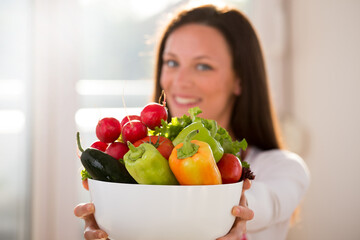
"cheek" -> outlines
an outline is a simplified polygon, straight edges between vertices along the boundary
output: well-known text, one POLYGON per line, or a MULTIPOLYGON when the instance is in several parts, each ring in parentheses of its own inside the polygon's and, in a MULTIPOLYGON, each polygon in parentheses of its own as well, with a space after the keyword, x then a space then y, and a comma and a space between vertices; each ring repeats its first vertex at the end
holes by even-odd
POLYGON ((235 95, 234 92, 234 88, 235 86, 232 81, 225 81, 227 82, 223 82, 223 84, 208 84, 206 87, 208 95, 212 100, 212 104, 216 105, 219 108, 225 108, 228 106, 230 106, 233 101, 235 95))
POLYGON ((207 93, 207 95, 210 95, 216 98, 225 99, 226 99, 230 96, 233 95, 234 90, 233 88, 234 86, 231 81, 224 81, 224 79, 222 78, 217 78, 216 80, 212 81, 206 80, 208 81, 203 81, 205 82, 198 87, 202 89, 202 91, 207 93))
POLYGON ((167 74, 163 73, 162 74, 160 78, 160 85, 163 90, 168 91, 169 89, 170 83, 169 78, 165 75, 167 74))

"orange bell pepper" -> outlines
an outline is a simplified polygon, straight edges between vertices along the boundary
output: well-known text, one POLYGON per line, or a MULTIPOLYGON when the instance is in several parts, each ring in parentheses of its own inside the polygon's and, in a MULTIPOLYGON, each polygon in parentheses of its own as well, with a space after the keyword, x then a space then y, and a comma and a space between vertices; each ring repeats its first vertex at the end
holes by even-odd
POLYGON ((183 142, 176 145, 171 154, 169 158, 169 163, 170 167, 176 178, 181 185, 208 185, 221 184, 222 182, 221 175, 214 158, 210 146, 205 142, 200 141, 196 140, 191 140, 198 132, 198 130, 193 130, 195 131, 190 132, 183 142))

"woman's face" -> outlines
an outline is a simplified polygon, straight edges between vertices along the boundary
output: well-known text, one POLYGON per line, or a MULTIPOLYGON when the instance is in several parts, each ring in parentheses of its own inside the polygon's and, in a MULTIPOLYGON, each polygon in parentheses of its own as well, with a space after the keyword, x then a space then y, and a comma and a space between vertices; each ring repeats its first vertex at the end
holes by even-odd
POLYGON ((166 42, 163 57, 163 63, 160 81, 161 87, 165 90, 167 102, 171 112, 172 116, 181 116, 188 113, 188 109, 197 106, 203 111, 200 117, 216 120, 221 127, 228 128, 235 95, 240 95, 240 90, 239 81, 234 72, 232 66, 232 56, 228 45, 222 34, 214 28, 208 26, 197 24, 188 24, 177 29, 169 36, 166 42))

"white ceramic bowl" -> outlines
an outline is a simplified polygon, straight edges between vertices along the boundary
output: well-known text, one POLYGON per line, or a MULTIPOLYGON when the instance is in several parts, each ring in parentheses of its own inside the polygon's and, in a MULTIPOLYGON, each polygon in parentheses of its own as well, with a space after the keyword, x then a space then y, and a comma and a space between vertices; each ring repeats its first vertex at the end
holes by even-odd
POLYGON ((242 182, 233 184, 190 186, 145 185, 137 184, 127 184, 104 182, 89 179, 89 186, 91 199, 95 206, 95 218, 100 228, 107 232, 112 240, 212 240, 225 235, 231 228, 236 218, 230 214, 233 206, 238 205, 242 189, 242 182))

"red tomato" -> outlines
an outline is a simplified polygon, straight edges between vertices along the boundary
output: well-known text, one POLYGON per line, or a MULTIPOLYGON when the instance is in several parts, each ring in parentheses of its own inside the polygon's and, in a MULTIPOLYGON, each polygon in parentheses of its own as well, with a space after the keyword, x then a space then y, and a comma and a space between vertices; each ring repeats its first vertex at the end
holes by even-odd
POLYGON ((174 146, 170 140, 168 138, 160 136, 148 136, 144 138, 137 141, 133 144, 136 148, 137 147, 143 143, 146 142, 146 143, 150 143, 155 146, 165 159, 169 159, 169 157, 174 147, 174 146))
POLYGON ((221 174, 223 184, 224 183, 235 183, 239 181, 242 173, 242 166, 240 160, 235 155, 228 153, 224 153, 224 154, 220 160, 217 164, 218 167, 221 174))

